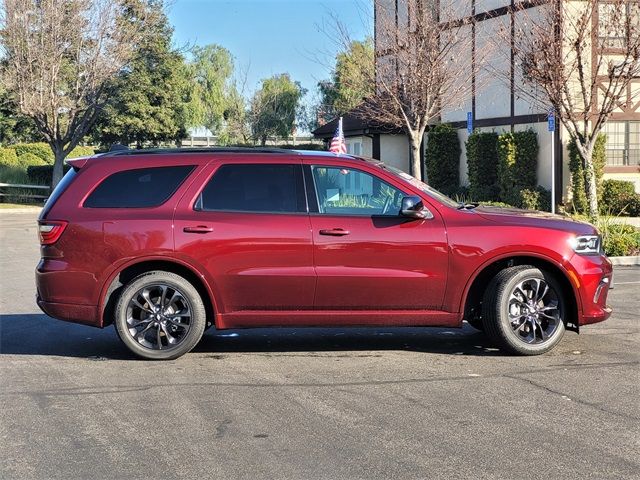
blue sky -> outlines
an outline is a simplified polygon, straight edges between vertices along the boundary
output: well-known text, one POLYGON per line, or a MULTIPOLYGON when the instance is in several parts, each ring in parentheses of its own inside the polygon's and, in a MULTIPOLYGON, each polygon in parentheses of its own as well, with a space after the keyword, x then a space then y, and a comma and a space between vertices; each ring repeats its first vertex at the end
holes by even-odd
POLYGON ((352 39, 363 39, 372 28, 371 1, 358 0, 174 0, 169 3, 168 14, 174 29, 174 40, 177 46, 217 43, 229 50, 236 60, 236 71, 247 71, 247 88, 246 95, 250 95, 258 86, 260 80, 275 74, 288 72, 294 80, 300 81, 308 91, 307 102, 316 95, 316 82, 329 76, 333 57, 339 48, 338 43, 330 38, 329 34, 334 24, 330 14, 336 14, 349 29, 352 39))

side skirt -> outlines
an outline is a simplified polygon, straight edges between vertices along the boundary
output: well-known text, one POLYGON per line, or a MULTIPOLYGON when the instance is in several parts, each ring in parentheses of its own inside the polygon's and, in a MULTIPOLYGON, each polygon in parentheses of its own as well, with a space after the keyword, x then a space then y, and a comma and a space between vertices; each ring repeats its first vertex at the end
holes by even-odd
POLYGON ((364 311, 360 310, 352 311, 258 311, 247 310, 221 314, 217 314, 217 329, 264 327, 340 327, 363 326, 421 326, 444 327, 461 327, 461 317, 459 313, 453 313, 438 311, 412 310, 377 311, 364 311))

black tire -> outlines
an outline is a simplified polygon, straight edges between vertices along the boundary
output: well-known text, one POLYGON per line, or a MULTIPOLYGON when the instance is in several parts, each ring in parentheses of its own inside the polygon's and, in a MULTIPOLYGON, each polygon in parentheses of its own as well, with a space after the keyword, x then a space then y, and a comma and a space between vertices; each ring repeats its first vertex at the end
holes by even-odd
POLYGON ((537 355, 545 353, 554 348, 564 335, 567 305, 563 290, 557 280, 549 273, 529 265, 524 265, 507 268, 498 273, 488 286, 483 299, 483 323, 485 332, 502 350, 519 355, 537 355))
POLYGON ((169 360, 177 358, 192 350, 202 337, 206 324, 206 313, 203 301, 195 287, 187 280, 176 274, 163 271, 150 271, 135 278, 124 287, 115 308, 115 325, 119 337, 131 352, 142 358, 152 360, 169 360))

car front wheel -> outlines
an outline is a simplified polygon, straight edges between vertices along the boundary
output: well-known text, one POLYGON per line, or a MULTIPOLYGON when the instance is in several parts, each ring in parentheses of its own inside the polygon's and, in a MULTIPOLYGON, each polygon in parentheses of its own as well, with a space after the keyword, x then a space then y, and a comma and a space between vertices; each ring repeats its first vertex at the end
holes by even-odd
POLYGON ((563 290, 554 277, 547 272, 531 266, 514 266, 501 271, 489 284, 483 300, 483 324, 485 332, 503 349, 509 352, 524 355, 538 355, 551 350, 563 337, 565 330, 564 320, 567 310, 563 290))
POLYGON ((193 285, 181 276, 169 272, 153 271, 138 276, 124 287, 115 309, 115 326, 122 341, 133 353, 145 359, 160 360, 174 359, 190 351, 200 340, 204 332, 206 321, 206 312, 202 299, 193 285))

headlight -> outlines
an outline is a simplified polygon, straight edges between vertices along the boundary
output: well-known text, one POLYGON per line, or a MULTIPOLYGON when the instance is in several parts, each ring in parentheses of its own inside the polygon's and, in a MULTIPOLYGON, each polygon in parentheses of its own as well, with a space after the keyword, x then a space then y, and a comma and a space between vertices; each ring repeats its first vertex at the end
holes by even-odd
POLYGON ((574 251, 579 254, 599 254, 601 251, 601 240, 600 236, 596 235, 586 235, 580 236, 572 237, 569 242, 574 251))

